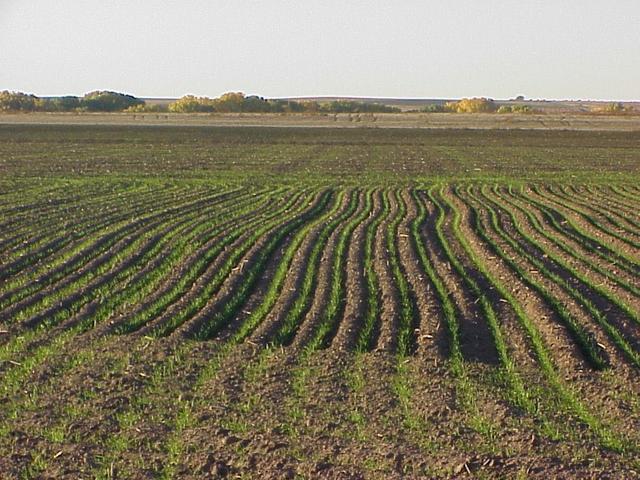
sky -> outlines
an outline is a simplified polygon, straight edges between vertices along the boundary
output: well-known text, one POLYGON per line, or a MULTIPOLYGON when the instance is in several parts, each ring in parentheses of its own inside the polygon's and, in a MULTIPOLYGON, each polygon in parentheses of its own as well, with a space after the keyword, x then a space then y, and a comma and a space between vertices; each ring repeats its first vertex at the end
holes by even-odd
POLYGON ((98 89, 108 89, 145 97, 175 97, 192 94, 214 97, 231 90, 270 97, 338 95, 343 96, 421 98, 453 98, 483 96, 501 99, 525 94, 526 98, 640 100, 640 0, 395 0, 290 0, 135 0, 0 0, 0 88, 44 95, 81 94, 98 89))

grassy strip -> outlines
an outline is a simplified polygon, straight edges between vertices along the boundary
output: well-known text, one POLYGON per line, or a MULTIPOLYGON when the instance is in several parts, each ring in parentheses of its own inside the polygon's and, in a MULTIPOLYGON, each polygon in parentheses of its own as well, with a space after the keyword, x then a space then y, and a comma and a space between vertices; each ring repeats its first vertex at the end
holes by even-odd
MULTIPOLYGON (((640 235, 640 222, 636 221, 632 216, 637 215, 637 207, 632 207, 628 204, 617 199, 611 194, 615 191, 614 186, 609 186, 608 191, 603 193, 602 188, 596 188, 588 184, 585 189, 588 194, 586 199, 579 202, 582 206, 587 206, 590 204, 586 201, 591 201, 591 208, 596 209, 594 205, 606 205, 607 209, 599 208, 596 210, 606 215, 614 215, 631 225, 632 230, 629 231, 636 236, 640 235)), ((577 191, 575 186, 570 186, 571 190, 577 195, 583 193, 577 191)), ((566 190, 563 190, 567 196, 566 190)))
MULTIPOLYGON (((83 239, 102 229, 110 229, 114 219, 103 220, 102 216, 100 222, 96 223, 94 219, 73 224, 74 233, 70 235, 66 234, 62 235, 57 234, 47 243, 43 240, 43 245, 39 247, 30 241, 25 248, 14 253, 18 257, 14 262, 5 264, 0 270, 0 280, 5 279, 20 272, 30 266, 42 261, 54 254, 60 254, 64 255, 66 246, 78 239, 83 239)), ((175 199, 169 198, 162 202, 158 200, 156 202, 150 201, 149 206, 137 205, 135 209, 122 214, 119 213, 116 217, 120 223, 137 225, 142 219, 160 217, 166 214, 168 210, 173 210, 195 203, 190 200, 179 207, 175 207, 175 199), (147 214, 148 207, 153 205, 154 211, 147 214), (130 220, 136 216, 142 216, 134 222, 130 220)), ((46 271, 62 262, 59 258, 52 264, 46 266, 42 271, 46 271)), ((199 198, 194 194, 187 194, 180 200, 183 201, 188 198, 199 198)))
MULTIPOLYGON (((136 207, 143 211, 153 205, 154 195, 158 201, 157 194, 144 185, 138 185, 131 189, 119 182, 113 189, 120 188, 119 194, 109 190, 110 195, 105 195, 104 191, 97 189, 95 184, 85 189, 87 194, 68 199, 70 204, 64 211, 62 205, 56 205, 57 201, 52 201, 53 206, 45 211, 38 215, 25 214, 24 218, 16 219, 11 223, 5 222, 0 228, 12 233, 11 239, 3 239, 4 257, 9 258, 23 256, 34 250, 48 239, 59 237, 67 237, 60 233, 68 230, 71 216, 87 212, 91 213, 81 219, 77 218, 73 221, 74 233, 80 239, 78 233, 88 226, 97 228, 114 222, 121 218, 119 208, 122 202, 130 203, 137 200, 136 207), (26 235, 31 235, 28 244, 23 244, 26 235), (52 219, 61 220, 67 218, 67 222, 52 222, 52 219), (26 245, 21 247, 17 245, 26 245)), ((168 196, 167 192, 161 192, 168 196)))
POLYGON ((154 225, 173 215, 177 216, 197 212, 198 208, 203 208, 201 204, 215 197, 206 197, 195 201, 185 202, 177 207, 168 209, 162 208, 151 212, 131 210, 125 207, 121 209, 120 216, 122 220, 101 229, 93 235, 85 235, 85 240, 76 245, 72 245, 69 249, 63 248, 51 252, 54 257, 26 271, 21 271, 18 275, 6 282, 3 288, 3 305, 5 295, 17 293, 10 291, 22 287, 33 288, 32 282, 37 286, 42 283, 46 286, 51 275, 57 274, 57 269, 68 267, 78 268, 78 262, 82 262, 85 257, 91 258, 97 254, 96 250, 104 251, 121 239, 130 236, 137 230, 154 225))
POLYGON ((84 285, 88 284, 93 277, 93 272, 102 269, 112 260, 114 252, 110 251, 116 249, 115 255, 118 255, 117 249, 127 248, 126 243, 136 242, 135 237, 141 231, 157 231, 159 226, 170 221, 179 223, 175 225, 187 224, 202 215, 203 211, 213 211, 217 206, 213 205, 205 208, 196 208, 174 214, 160 215, 156 220, 138 228, 138 231, 125 231, 120 233, 106 245, 106 250, 102 245, 93 252, 89 248, 85 257, 77 259, 72 265, 62 265, 61 271, 54 274, 60 281, 56 284, 50 285, 47 291, 38 293, 41 287, 37 287, 42 283, 42 288, 46 287, 48 282, 41 282, 42 278, 26 285, 18 295, 18 298, 11 297, 6 301, 17 302, 28 293, 32 293, 34 297, 25 300, 28 304, 20 309, 20 303, 9 307, 11 314, 14 318, 26 318, 29 314, 33 314, 40 308, 45 308, 51 305, 51 299, 62 299, 65 292, 69 293, 84 285), (83 262, 93 263, 90 268, 83 262), (78 273, 73 270, 79 268, 78 273))
MULTIPOLYGON (((193 251, 200 244, 222 232, 224 228, 213 228, 231 215, 238 212, 222 213, 209 222, 202 222, 202 219, 207 217, 208 210, 201 212, 201 216, 164 236, 137 264, 146 264, 145 269, 138 271, 135 264, 128 270, 129 278, 122 278, 120 282, 124 287, 116 291, 109 285, 99 289, 96 298, 100 298, 100 303, 92 313, 70 328, 75 334, 84 331, 116 315, 119 309, 135 304, 157 289, 159 283, 170 270, 185 256, 185 252, 193 251), (179 237, 179 241, 171 245, 170 253, 162 258, 162 262, 150 271, 144 271, 162 251, 166 251, 171 240, 186 231, 190 233, 179 237), (204 238, 194 243, 194 239, 206 230, 204 238), (196 228, 191 229, 191 225, 201 222, 196 228)), ((42 329, 33 329, 24 332, 0 347, 0 361, 15 360, 17 355, 41 334, 42 329)), ((268 195, 264 201, 269 201, 268 195)), ((249 211, 252 207, 244 208, 249 211)), ((52 335, 47 332, 48 338, 52 335)))
MULTIPOLYGON (((119 179, 112 182, 102 182, 91 180, 70 181, 66 179, 48 179, 47 183, 52 182, 54 186, 32 185, 30 192, 26 184, 16 188, 20 191, 19 195, 14 195, 11 202, 12 208, 5 208, 2 218, 8 220, 0 224, 0 226, 7 226, 9 221, 13 222, 24 223, 28 226, 37 222, 50 219, 52 215, 58 214, 62 211, 87 210, 92 211, 94 207, 100 206, 104 207, 146 193, 150 194, 154 192, 149 187, 149 182, 141 180, 132 181, 119 179), (54 185, 60 185, 57 189, 54 185)), ((168 193, 179 188, 177 184, 173 184, 171 188, 167 188, 163 193, 168 193)))
POLYGON ((175 215, 167 220, 160 219, 155 223, 142 228, 143 232, 126 246, 112 254, 108 261, 91 270, 84 273, 57 291, 30 305, 14 315, 14 322, 25 321, 41 328, 48 328, 59 323, 77 313, 83 305, 92 300, 101 290, 108 292, 110 288, 115 287, 131 268, 126 262, 134 264, 140 262, 142 258, 147 258, 161 240, 165 233, 189 221, 179 215, 175 215), (113 278, 102 282, 101 278, 108 273, 113 274, 113 278), (42 311, 47 308, 51 311, 42 311), (88 287, 85 291, 81 290, 88 287))
POLYGON ((628 206, 629 209, 633 210, 637 210, 638 204, 638 192, 630 192, 626 186, 616 185, 609 185, 608 187, 613 191, 616 196, 621 198, 625 200, 624 204, 628 206), (625 202, 630 200, 630 204, 625 202))

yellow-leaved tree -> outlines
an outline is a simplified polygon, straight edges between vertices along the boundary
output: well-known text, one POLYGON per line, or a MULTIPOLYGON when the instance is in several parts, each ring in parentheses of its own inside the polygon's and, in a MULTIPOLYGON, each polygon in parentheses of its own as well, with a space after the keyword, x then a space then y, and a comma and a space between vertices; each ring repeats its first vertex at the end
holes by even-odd
POLYGON ((484 98, 465 98, 456 102, 448 102, 445 106, 445 110, 457 113, 491 113, 496 111, 497 107, 495 103, 492 99, 484 98))

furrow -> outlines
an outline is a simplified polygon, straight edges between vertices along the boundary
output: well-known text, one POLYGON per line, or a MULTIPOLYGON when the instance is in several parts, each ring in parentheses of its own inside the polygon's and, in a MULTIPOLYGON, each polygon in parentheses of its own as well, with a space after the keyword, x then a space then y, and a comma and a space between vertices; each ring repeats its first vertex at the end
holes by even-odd
POLYGON ((382 223, 387 217, 390 210, 388 204, 383 201, 384 192, 381 188, 377 193, 374 199, 374 203, 377 213, 374 220, 368 224, 365 230, 364 249, 364 272, 366 280, 366 299, 367 303, 365 311, 363 315, 362 324, 356 343, 355 349, 359 352, 363 352, 372 350, 376 343, 380 331, 381 287, 378 275, 375 268, 375 260, 374 245, 376 238, 376 234, 382 223))
POLYGON ((381 212, 380 191, 371 191, 367 192, 366 204, 367 204, 368 217, 359 224, 353 232, 352 239, 349 243, 346 264, 346 276, 345 280, 346 294, 343 316, 332 344, 336 349, 351 351, 356 347, 357 342, 363 331, 365 323, 364 319, 366 310, 371 304, 371 297, 377 298, 377 290, 370 290, 366 280, 365 263, 370 258, 371 254, 365 252, 367 232, 371 224, 377 220, 381 212))
MULTIPOLYGON (((247 257, 247 261, 244 268, 246 271, 241 283, 224 295, 224 299, 213 309, 205 308, 187 322, 184 328, 178 329, 178 334, 199 339, 207 339, 215 337, 227 324, 239 310, 254 288, 260 276, 265 270, 270 258, 286 238, 299 229, 308 221, 316 217, 325 209, 331 194, 331 191, 325 191, 320 194, 316 194, 309 206, 297 212, 289 219, 281 222, 270 235, 264 237, 264 242, 259 242, 258 247, 253 254, 247 257)), ((164 325, 157 334, 165 335, 173 331, 175 323, 173 321, 168 330, 164 325)))
POLYGON ((301 328, 305 331, 306 327, 304 321, 310 311, 318 311, 327 295, 325 285, 328 280, 330 260, 333 254, 338 231, 343 222, 351 216, 357 207, 357 194, 353 191, 349 190, 345 192, 344 205, 339 214, 333 216, 331 220, 324 227, 320 233, 306 261, 306 267, 300 285, 297 289, 296 296, 287 312, 267 340, 276 345, 289 345, 300 337, 299 332, 301 328))
POLYGON ((343 320, 343 313, 348 294, 345 288, 347 267, 346 263, 349 243, 353 241, 353 234, 358 225, 364 221, 372 210, 371 191, 366 192, 362 191, 360 195, 358 209, 352 219, 348 221, 339 236, 335 249, 335 254, 333 259, 331 279, 331 288, 328 302, 319 320, 312 337, 305 347, 309 351, 325 348, 329 346, 338 330, 340 324, 343 320))
POLYGON ((578 226, 570 216, 563 214, 560 209, 555 209, 543 202, 537 200, 537 197, 529 190, 521 190, 517 196, 519 198, 531 208, 539 210, 546 224, 563 235, 570 238, 581 245, 586 249, 601 257, 613 266, 624 270, 634 278, 639 278, 640 274, 640 266, 629 256, 611 243, 606 242, 589 233, 589 228, 582 225, 578 226))
MULTIPOLYGON (((613 291, 623 290, 629 293, 623 294, 626 301, 634 303, 640 295, 640 288, 633 283, 638 280, 621 269, 617 269, 615 264, 608 262, 568 236, 564 235, 561 231, 556 229, 552 230, 546 228, 537 211, 508 192, 502 192, 496 185, 488 198, 497 202, 509 209, 518 218, 525 219, 519 222, 540 244, 562 256, 572 261, 576 268, 587 275, 594 275, 597 280, 592 283, 605 285, 613 291)), ((483 190, 484 195, 489 193, 483 190)))
MULTIPOLYGON (((0 313, 0 318, 14 315, 20 310, 32 305, 36 304, 44 298, 50 296, 72 284, 82 282, 87 273, 99 269, 112 258, 115 253, 137 236, 148 229, 172 219, 172 215, 166 215, 153 222, 145 225, 137 231, 132 231, 126 228, 104 245, 93 244, 75 258, 61 265, 35 280, 25 288, 11 294, 4 302, 12 306, 0 313), (33 289, 32 285, 41 285, 33 289)), ((201 215, 205 211, 212 212, 219 208, 220 203, 214 201, 211 205, 177 212, 173 217, 179 219, 180 224, 186 224, 196 217, 201 215)))
POLYGON ((324 218, 313 225, 292 258, 289 270, 286 274, 279 296, 277 300, 265 317, 248 337, 250 343, 266 346, 269 342, 273 342, 280 333, 281 343, 292 335, 293 327, 287 329, 285 321, 294 312, 294 307, 298 302, 302 303, 309 298, 307 283, 312 278, 315 271, 312 266, 317 264, 317 260, 329 235, 328 234, 335 219, 343 214, 349 206, 350 198, 343 189, 336 194, 335 205, 324 218))
POLYGON ((542 203, 549 207, 562 212, 569 217, 571 217, 571 222, 583 231, 588 232, 590 236, 597 238, 600 242, 614 246, 618 250, 624 253, 626 258, 635 265, 636 268, 640 268, 640 260, 638 256, 640 253, 640 243, 631 240, 621 235, 604 225, 599 221, 588 215, 565 200, 561 201, 557 199, 546 189, 537 185, 532 185, 532 196, 542 203))
POLYGON ((122 320, 116 327, 117 333, 128 333, 140 330, 140 334, 144 335, 157 329, 159 325, 169 325, 172 321, 177 325, 206 305, 209 300, 218 290, 229 274, 235 272, 242 273, 242 264, 236 266, 248 249, 270 228, 278 222, 279 217, 291 208, 295 208, 307 196, 302 193, 297 193, 286 199, 281 199, 281 203, 274 203, 274 208, 268 211, 266 215, 239 227, 213 244, 191 269, 149 306, 122 320), (257 227, 256 231, 251 232, 251 227, 257 227))
MULTIPOLYGON (((514 230, 514 237, 521 237, 518 253, 532 262, 533 266, 570 296, 571 300, 561 300, 564 305, 570 304, 574 301, 587 311, 589 316, 600 325, 615 344, 619 348, 628 356, 631 361, 637 364, 638 359, 637 354, 637 333, 640 322, 636 313, 625 304, 599 287, 591 287, 589 280, 580 273, 569 266, 560 258, 545 250, 532 239, 524 235, 514 216, 510 215, 509 219, 514 230)), ((580 344, 585 348, 597 353, 597 343, 592 339, 590 348, 588 338, 578 337, 582 339, 580 344)))
POLYGON ((375 350, 393 352, 397 351, 397 335, 400 323, 400 296, 397 285, 393 280, 393 272, 388 258, 387 233, 394 223, 399 221, 399 205, 390 201, 390 190, 386 189, 383 193, 383 210, 386 214, 384 220, 379 224, 374 241, 374 257, 373 264, 380 288, 380 312, 375 331, 377 335, 375 342, 375 350))
MULTIPOLYGON (((426 210, 416 202, 415 191, 408 189, 402 191, 403 201, 407 207, 407 213, 400 226, 398 236, 399 249, 403 270, 406 274, 415 304, 417 320, 413 326, 417 351, 422 358, 437 358, 446 355, 448 341, 446 337, 446 327, 441 323, 442 313, 442 304, 438 302, 434 286, 419 258, 420 255, 414 234, 418 232, 426 217, 426 210)), ((424 260, 429 261, 425 254, 424 260)), ((429 263, 428 269, 433 268, 429 263)))
POLYGON ((305 275, 305 280, 300 296, 286 317, 282 327, 277 333, 275 339, 276 344, 291 344, 294 352, 299 352, 311 342, 317 330, 318 325, 323 316, 330 301, 332 276, 334 272, 332 267, 336 263, 337 247, 339 240, 347 226, 350 218, 357 214, 361 192, 357 191, 349 191, 349 209, 334 220, 325 232, 325 237, 328 237, 323 250, 317 252, 310 268, 305 275))
POLYGON ((458 255, 453 252, 447 239, 446 230, 450 229, 454 216, 435 197, 435 187, 431 187, 427 192, 429 200, 435 207, 437 213, 428 221, 423 232, 425 236, 424 241, 436 271, 457 306, 459 313, 458 317, 460 350, 466 362, 477 362, 495 365, 498 361, 498 353, 488 323, 484 317, 479 305, 481 297, 471 288, 464 269, 457 259, 458 255))

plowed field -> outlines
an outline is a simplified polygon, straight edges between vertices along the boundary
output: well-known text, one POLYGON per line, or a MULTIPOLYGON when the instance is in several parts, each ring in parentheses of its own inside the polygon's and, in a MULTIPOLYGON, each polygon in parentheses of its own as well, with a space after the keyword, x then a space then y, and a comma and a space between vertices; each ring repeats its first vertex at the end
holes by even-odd
POLYGON ((0 478, 638 478, 640 467, 640 134, 619 132, 464 131, 75 126, 4 126, 0 133, 0 478))

